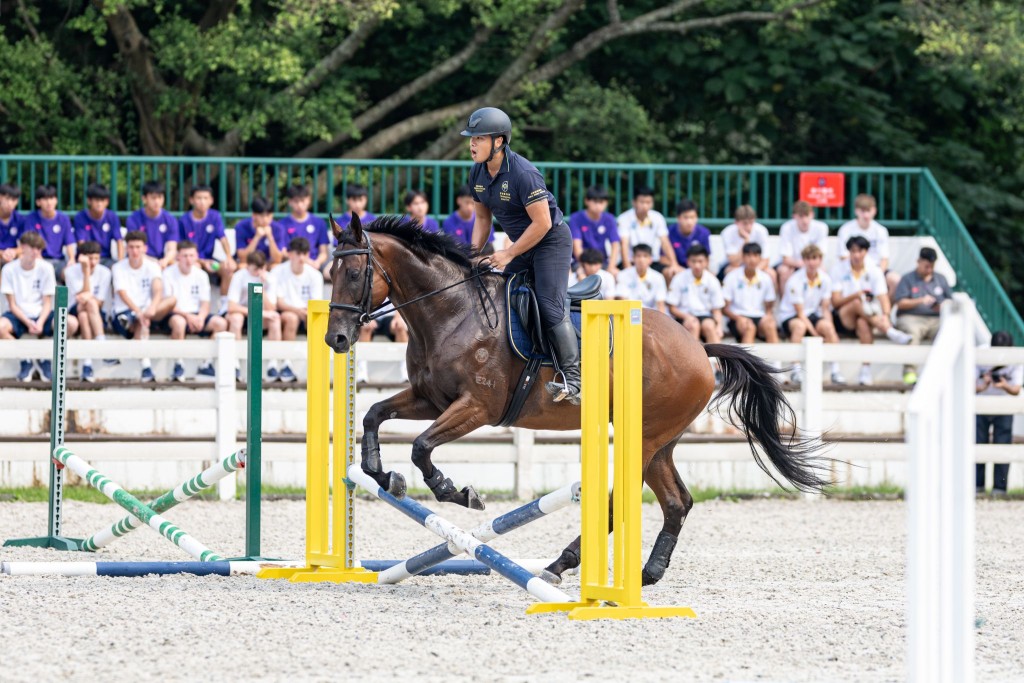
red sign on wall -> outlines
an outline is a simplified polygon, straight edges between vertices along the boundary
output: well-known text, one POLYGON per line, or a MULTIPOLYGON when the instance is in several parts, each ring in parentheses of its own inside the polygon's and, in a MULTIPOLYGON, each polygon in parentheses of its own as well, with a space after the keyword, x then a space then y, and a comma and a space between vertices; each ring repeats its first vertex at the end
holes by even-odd
POLYGON ((816 207, 843 207, 845 203, 845 174, 832 172, 800 172, 800 199, 807 202, 816 207))

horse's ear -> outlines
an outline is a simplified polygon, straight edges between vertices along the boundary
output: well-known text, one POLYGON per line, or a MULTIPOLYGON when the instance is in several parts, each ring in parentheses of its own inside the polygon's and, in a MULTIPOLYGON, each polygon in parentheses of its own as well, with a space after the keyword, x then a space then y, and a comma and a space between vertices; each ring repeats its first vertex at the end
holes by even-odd
POLYGON ((333 217, 333 214, 329 214, 329 224, 336 241, 340 242, 341 235, 344 230, 337 223, 333 217))

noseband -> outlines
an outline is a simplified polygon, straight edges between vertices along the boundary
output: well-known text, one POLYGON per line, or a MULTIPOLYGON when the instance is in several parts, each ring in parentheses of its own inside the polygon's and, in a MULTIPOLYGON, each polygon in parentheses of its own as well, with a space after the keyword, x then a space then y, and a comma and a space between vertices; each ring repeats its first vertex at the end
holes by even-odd
POLYGON ((372 309, 373 267, 377 265, 390 290, 392 282, 385 270, 376 262, 373 253, 370 234, 367 230, 362 233, 366 242, 366 248, 343 249, 341 243, 331 256, 335 260, 349 256, 365 255, 367 259, 363 291, 360 305, 336 303, 332 301, 329 304, 329 310, 339 310, 359 314, 359 326, 364 325, 383 315, 385 313, 374 313, 372 309))

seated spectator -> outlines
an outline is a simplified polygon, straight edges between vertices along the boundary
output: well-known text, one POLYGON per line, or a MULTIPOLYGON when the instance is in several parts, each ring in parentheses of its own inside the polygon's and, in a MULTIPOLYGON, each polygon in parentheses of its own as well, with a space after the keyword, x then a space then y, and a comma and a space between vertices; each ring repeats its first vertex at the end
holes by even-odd
POLYGON ((125 245, 121 230, 121 223, 117 214, 109 209, 110 193, 107 187, 98 183, 93 183, 86 189, 87 207, 76 214, 73 221, 76 242, 81 243, 88 241, 96 242, 100 248, 100 257, 103 265, 109 268, 115 261, 125 257, 125 245), (116 247, 116 257, 112 247, 116 247))
POLYGON ((775 273, 770 267, 767 255, 769 234, 766 227, 756 221, 756 213, 751 205, 740 205, 734 213, 734 223, 727 226, 722 231, 721 235, 727 260, 717 275, 724 282, 724 277, 734 270, 744 267, 747 261, 744 257, 743 247, 748 244, 757 244, 763 257, 757 267, 769 274, 774 286, 777 278, 775 273))
MULTIPOLYGON (((471 189, 468 185, 463 185, 456 191, 456 210, 443 221, 441 229, 444 233, 465 244, 472 245, 472 240, 475 223, 475 201, 471 189)), ((492 227, 487 245, 481 254, 493 253, 494 232, 492 227)))
POLYGON ((676 275, 670 284, 666 300, 670 312, 698 342, 702 339, 708 343, 721 343, 723 335, 723 322, 722 311, 725 304, 720 281, 707 271, 709 263, 709 251, 700 243, 695 241, 690 246, 685 259, 689 267, 676 275))
MULTIPOLYGON (((832 300, 834 324, 839 335, 856 337, 862 344, 872 344, 874 340, 874 329, 881 331, 892 341, 901 344, 910 343, 910 336, 890 325, 890 304, 885 278, 880 269, 868 261, 869 242, 865 237, 858 235, 850 238, 844 246, 849 259, 838 263, 832 276, 833 286, 832 300)), ((873 383, 870 363, 863 363, 858 378, 858 384, 867 386, 873 383)))
MULTIPOLYGON (((34 231, 28 231, 19 236, 20 253, 19 260, 0 270, 0 292, 7 297, 8 309, 0 318, 0 340, 20 339, 26 332, 41 338, 53 335, 53 300, 56 284, 54 269, 41 255, 47 244, 42 236, 34 231)), ((33 361, 22 359, 18 376, 19 381, 30 381, 34 372, 33 361)), ((49 381, 51 377, 51 360, 39 360, 37 366, 42 380, 49 381)))
POLYGON ((75 262, 76 244, 73 227, 69 217, 57 209, 57 191, 53 185, 40 185, 36 191, 36 210, 28 214, 23 221, 23 231, 34 230, 45 240, 45 247, 42 252, 43 258, 53 266, 58 281, 63 281, 63 271, 67 264, 75 262))
MULTIPOLYGON (((264 335, 271 341, 279 341, 281 337, 281 319, 277 309, 276 287, 275 280, 267 270, 267 258, 261 250, 251 250, 246 257, 246 267, 237 271, 232 278, 227 297, 228 305, 227 321, 229 330, 240 340, 248 325, 248 298, 249 284, 263 284, 263 306, 262 319, 264 335)), ((295 381, 295 374, 286 363, 279 373, 277 360, 270 360, 268 364, 267 376, 270 381, 279 381, 284 373, 288 375, 288 381, 295 381)), ((236 366, 236 381, 241 379, 240 368, 236 366)))
MULTIPOLYGON (((280 313, 283 339, 287 341, 295 340, 299 331, 305 328, 309 300, 322 298, 324 283, 321 273, 309 264, 308 257, 310 246, 304 238, 293 238, 288 246, 288 260, 273 270, 278 309, 280 313)), ((296 377, 289 367, 285 366, 282 370, 280 380, 285 381, 295 381, 296 377)))
MULTIPOLYGON (((157 262, 147 258, 147 234, 141 231, 130 231, 125 235, 127 258, 117 262, 112 269, 113 288, 115 293, 113 312, 112 329, 126 339, 148 340, 152 328, 168 317, 176 303, 174 298, 164 296, 161 268, 157 262)), ((142 358, 141 382, 155 381, 149 358, 142 358)))
POLYGON ((634 265, 621 271, 617 279, 616 298, 627 300, 639 300, 645 308, 653 308, 665 314, 665 301, 667 293, 667 288, 664 276, 652 268, 653 256, 651 248, 646 243, 638 243, 632 247, 634 265))
POLYGON ((792 210, 792 218, 781 225, 779 235, 779 250, 781 261, 776 268, 778 276, 780 291, 784 291, 786 281, 798 269, 804 267, 801 255, 805 247, 811 244, 817 246, 823 260, 827 252, 827 241, 829 229, 826 223, 814 219, 814 209, 808 202, 800 200, 794 203, 792 210))
POLYGON ((699 223, 697 204, 690 199, 684 199, 677 203, 676 210, 677 222, 668 226, 668 240, 675 254, 677 262, 683 267, 688 267, 687 261, 689 250, 694 243, 702 246, 708 259, 711 252, 710 239, 710 230, 699 223))
POLYGON ((639 244, 647 245, 652 256, 654 269, 669 278, 673 277, 680 267, 669 241, 666 220, 660 212, 654 210, 654 191, 647 187, 640 187, 635 190, 633 200, 633 208, 621 214, 618 218, 618 233, 622 239, 623 259, 624 267, 629 267, 630 248, 639 244))
POLYGON ((874 220, 877 213, 877 204, 875 198, 868 194, 860 194, 854 199, 855 219, 847 222, 840 226, 837 235, 840 259, 845 260, 850 257, 846 245, 851 237, 858 236, 864 237, 869 242, 868 262, 881 269, 886 278, 890 299, 900 278, 899 274, 889 270, 890 257, 889 232, 886 227, 874 220))
POLYGON ((413 190, 407 192, 404 197, 404 205, 406 209, 406 215, 403 222, 410 221, 420 226, 424 231, 435 233, 439 232, 440 228, 436 220, 428 215, 429 208, 429 204, 426 193, 421 190, 413 190))
POLYGON ((266 199, 259 196, 253 198, 250 206, 252 214, 250 218, 243 219, 235 225, 236 255, 238 264, 245 263, 249 254, 256 250, 262 252, 266 258, 266 262, 272 266, 281 262, 287 241, 285 229, 283 225, 273 219, 271 203, 266 199))
POLYGON ((142 208, 131 214, 126 222, 128 232, 138 232, 143 233, 146 255, 158 261, 161 270, 175 262, 177 242, 181 239, 178 221, 164 208, 165 192, 163 184, 155 181, 145 182, 142 188, 142 208))
MULTIPOLYGON (((980 395, 993 396, 1019 396, 1024 382, 1024 366, 1019 365, 1011 366, 978 366, 977 373, 976 393, 980 395)), ((1013 439, 1013 415, 988 415, 976 414, 976 444, 1011 444, 1013 439)), ((1004 496, 1007 492, 1009 463, 996 463, 994 469, 993 496, 1004 496)), ((1011 347, 1015 344, 1012 335, 1005 331, 997 331, 992 336, 991 343, 992 347, 1011 347)), ((976 492, 983 495, 985 488, 985 465, 980 463, 975 465, 976 479, 976 492)))
MULTIPOLYGON (((397 312, 379 318, 360 328, 359 342, 370 342, 375 335, 385 335, 391 342, 408 343, 409 337, 408 328, 403 318, 397 312)), ((357 366, 356 379, 357 383, 365 383, 369 381, 368 364, 366 360, 357 359, 357 366)), ((404 382, 408 381, 407 361, 403 358, 399 363, 400 381, 404 382)))
POLYGON ((761 246, 756 242, 751 241, 742 246, 742 267, 731 270, 723 282, 724 313, 729 319, 728 327, 730 332, 740 343, 751 344, 758 338, 770 343, 778 343, 779 339, 776 321, 772 313, 773 304, 776 300, 775 287, 769 276, 761 267, 763 260, 761 246))
POLYGON ((625 241, 620 238, 616 218, 606 211, 608 204, 608 194, 604 187, 595 185, 588 188, 585 195, 585 209, 571 214, 568 221, 573 243, 573 258, 580 263, 584 250, 595 250, 607 256, 607 272, 614 277, 619 273, 618 265, 622 259, 625 241))
MULTIPOLYGON (((65 280, 68 290, 68 325, 69 335, 79 332, 81 338, 87 340, 105 340, 106 315, 104 309, 111 299, 112 274, 110 269, 101 263, 101 248, 98 242, 87 240, 78 244, 78 262, 65 268, 65 280)), ((81 365, 81 379, 87 383, 95 380, 91 359, 83 359, 81 365)))
MULTIPOLYGON (((580 264, 580 272, 584 278, 594 275, 601 276, 601 298, 607 300, 615 299, 616 281, 609 271, 603 268, 605 257, 604 252, 594 249, 584 249, 579 258, 580 264)), ((579 279, 574 271, 569 277, 569 286, 577 284, 579 279)))
MULTIPOLYGON (((359 216, 362 226, 373 221, 378 217, 367 211, 368 193, 365 187, 359 184, 353 183, 346 187, 346 197, 347 211, 338 218, 336 222, 342 230, 346 229, 351 222, 353 215, 359 216)), ((333 259, 327 258, 321 270, 325 281, 330 282, 330 271, 333 259)), ((332 246, 337 244, 332 233, 330 237, 332 246)))
POLYGON ((309 213, 312 197, 310 187, 303 185, 292 185, 286 192, 290 213, 279 221, 285 227, 286 243, 296 238, 304 238, 311 249, 307 257, 307 262, 319 271, 326 265, 330 265, 329 249, 331 244, 331 237, 325 221, 309 213))
POLYGON ((188 239, 195 245, 198 256, 198 266, 209 275, 218 278, 221 296, 226 295, 231 278, 237 267, 220 213, 212 208, 213 200, 212 188, 207 185, 193 185, 190 192, 190 202, 192 209, 181 217, 179 223, 182 240, 188 239), (217 242, 221 244, 224 255, 223 261, 216 260, 214 253, 217 242))
MULTIPOLYGON (((934 339, 939 329, 941 304, 946 300, 952 298, 952 291, 944 275, 934 272, 934 265, 937 259, 937 252, 928 246, 920 250, 916 269, 904 275, 896 288, 894 303, 897 310, 896 327, 911 336, 910 344, 917 345, 934 339)), ((917 380, 917 368, 912 365, 905 365, 903 371, 903 382, 909 385, 915 384, 917 380)))
POLYGON ((17 259, 20 253, 20 248, 17 240, 22 232, 23 217, 17 210, 20 194, 20 187, 8 184, 0 184, 0 268, 17 259))
MULTIPOLYGON (((805 335, 822 337, 825 343, 840 343, 832 320, 831 309, 831 293, 833 289, 831 277, 822 270, 823 253, 817 244, 809 243, 800 252, 800 262, 804 265, 787 280, 778 308, 781 332, 793 343, 801 343, 805 335)), ((833 384, 846 384, 837 362, 831 362, 831 380, 833 384)), ((804 374, 798 361, 792 365, 791 381, 796 384, 802 384, 804 374)))
MULTIPOLYGON (((164 286, 167 296, 174 298, 175 304, 166 322, 172 340, 183 340, 188 332, 204 338, 227 329, 227 322, 222 316, 210 313, 211 297, 211 284, 209 275, 198 266, 199 256, 196 244, 187 239, 182 239, 177 246, 176 264, 169 267, 163 273, 164 286)), ((171 377, 173 381, 186 382, 183 360, 179 358, 174 364, 171 377)), ((198 370, 199 376, 213 380, 216 375, 212 362, 206 361, 198 370)))

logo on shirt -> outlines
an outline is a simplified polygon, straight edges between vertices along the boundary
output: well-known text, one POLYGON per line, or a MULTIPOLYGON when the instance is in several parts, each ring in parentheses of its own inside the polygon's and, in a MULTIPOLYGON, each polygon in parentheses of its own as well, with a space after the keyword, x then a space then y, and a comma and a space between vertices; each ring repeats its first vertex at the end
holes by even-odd
POLYGON ((166 232, 167 228, 166 224, 162 223, 159 226, 159 232, 164 233, 166 232))
POLYGON ((56 224, 52 227, 52 231, 56 234, 61 232, 61 226, 57 224, 56 224))
POLYGON ((102 226, 102 230, 105 232, 109 232, 110 228, 110 227, 109 223, 104 223, 102 226))
POLYGON ((41 278, 36 278, 38 279, 33 280, 32 287, 33 291, 42 291, 42 282, 41 278))
POLYGON ((198 284, 193 284, 190 288, 190 293, 192 297, 198 298, 200 295, 200 288, 198 284))
POLYGON ((207 233, 211 235, 214 230, 214 226, 211 224, 209 225, 207 225, 206 230, 207 233))
POLYGON ((509 188, 509 186, 508 181, 504 181, 501 187, 501 191, 507 193, 509 188))
POLYGON ((312 293, 310 285, 303 285, 301 288, 301 295, 304 300, 308 300, 312 298, 312 293))
POLYGON ((310 225, 306 226, 306 231, 311 234, 313 233, 315 228, 314 227, 311 223, 310 225))
POLYGON ((473 189, 475 193, 483 193, 485 189, 482 185, 475 185, 473 189))
POLYGON ((12 226, 9 230, 9 234, 13 237, 13 236, 17 236, 17 228, 12 226))

